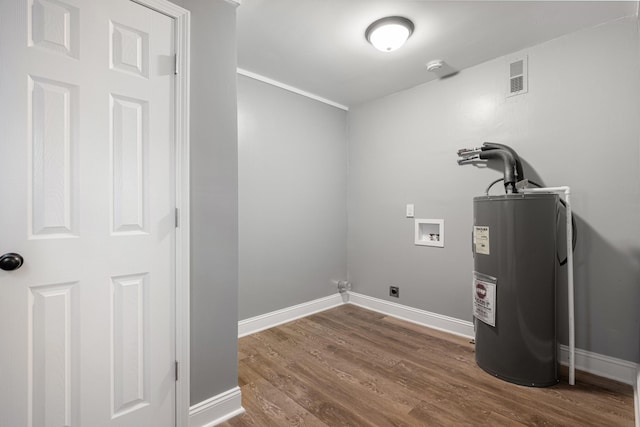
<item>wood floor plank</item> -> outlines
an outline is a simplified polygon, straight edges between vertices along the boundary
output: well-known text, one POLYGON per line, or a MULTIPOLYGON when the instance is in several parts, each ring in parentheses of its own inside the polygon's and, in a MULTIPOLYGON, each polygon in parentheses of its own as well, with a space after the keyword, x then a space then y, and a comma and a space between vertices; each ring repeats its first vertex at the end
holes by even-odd
MULTIPOLYGON (((452 385, 450 393, 453 398, 460 398, 468 393, 470 388, 475 388, 487 396, 487 401, 498 400, 509 402, 512 409, 500 407, 495 410, 520 422, 528 422, 535 425, 544 425, 550 416, 557 421, 567 425, 578 422, 580 418, 569 412, 556 412, 552 411, 546 399, 541 399, 536 403, 541 413, 532 415, 526 410, 519 395, 523 387, 501 381, 484 374, 475 364, 472 357, 464 363, 457 363, 455 369, 451 370, 447 362, 446 354, 453 350, 445 346, 444 353, 437 348, 432 347, 424 350, 424 360, 429 363, 423 366, 419 363, 410 367, 409 371, 413 374, 436 367, 450 375, 442 379, 452 385), (505 388, 509 391, 505 397, 505 388), (462 369, 466 366, 470 371, 462 369)), ((368 321, 364 322, 356 316, 352 318, 351 326, 367 330, 368 339, 379 348, 383 348, 378 329, 371 326, 368 321)), ((406 362, 416 361, 413 354, 407 353, 400 347, 394 347, 396 340, 390 340, 385 343, 394 348, 394 352, 400 353, 406 362)), ((608 414, 588 408, 592 413, 591 418, 595 425, 600 421, 605 422, 608 414)), ((323 319, 329 323, 336 324, 333 320, 321 315, 316 317, 323 319)), ((601 407, 604 412, 612 412, 610 407, 601 407)), ((536 394, 538 389, 528 389, 530 394, 536 394)), ((430 375, 433 377, 441 375, 432 371, 430 375)), ((472 352, 468 352, 467 356, 472 356, 472 352)), ((604 396, 600 394, 600 402, 604 396)))
POLYGON ((351 410, 333 397, 331 390, 320 388, 303 376, 291 374, 288 363, 283 363, 283 359, 262 357, 262 355, 257 355, 246 361, 248 366, 256 371, 273 385, 302 407, 329 426, 370 425, 360 414, 351 410))
POLYGON ((245 414, 227 422, 224 426, 287 426, 291 425, 332 426, 630 426, 634 425, 633 393, 630 386, 578 372, 576 386, 569 386, 565 380, 556 386, 545 388, 530 388, 504 382, 482 371, 475 363, 474 347, 467 339, 424 327, 351 305, 338 307, 239 339, 239 384, 242 390, 245 414))
POLYGON ((327 427, 327 425, 323 423, 305 409, 292 400, 284 393, 263 379, 258 381, 249 383, 242 390, 245 406, 248 416, 246 417, 238 417, 228 423, 235 427, 245 426, 274 427, 294 426, 327 427))
MULTIPOLYGON (((352 366, 351 371, 361 371, 376 379, 381 386, 381 392, 401 402, 409 399, 414 403, 418 402, 421 398, 413 398, 417 392, 427 391, 431 393, 437 393, 443 390, 447 392, 443 396, 450 395, 452 389, 457 385, 452 385, 447 376, 443 377, 440 372, 430 372, 425 373, 409 369, 401 359, 395 358, 382 348, 369 348, 369 352, 363 352, 365 342, 353 341, 350 336, 347 341, 342 340, 347 344, 343 348, 329 344, 328 348, 332 351, 325 353, 325 357, 332 358, 332 363, 339 365, 343 364, 352 366)), ((331 340, 331 334, 327 333, 327 342, 331 340)), ((418 367, 428 371, 428 367, 418 367)))
MULTIPOLYGON (((324 357, 329 354, 319 346, 308 346, 303 350, 304 356, 298 353, 295 359, 286 360, 286 371, 298 378, 304 380, 324 390, 331 390, 331 397, 340 402, 345 400, 353 401, 351 390, 359 395, 359 414, 373 425, 409 426, 410 418, 406 415, 411 408, 408 404, 401 408, 401 404, 394 405, 378 393, 375 389, 360 382, 348 372, 338 368, 324 357), (388 412, 380 408, 394 406, 394 411, 388 412)), ((283 341, 278 344, 282 353, 297 353, 296 349, 289 346, 283 341)))

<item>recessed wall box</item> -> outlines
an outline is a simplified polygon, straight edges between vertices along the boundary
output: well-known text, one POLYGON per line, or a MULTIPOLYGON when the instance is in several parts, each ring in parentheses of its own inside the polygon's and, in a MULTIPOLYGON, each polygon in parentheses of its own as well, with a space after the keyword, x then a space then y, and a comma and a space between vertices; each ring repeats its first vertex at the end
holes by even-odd
POLYGON ((415 245, 444 247, 444 219, 415 219, 415 245))

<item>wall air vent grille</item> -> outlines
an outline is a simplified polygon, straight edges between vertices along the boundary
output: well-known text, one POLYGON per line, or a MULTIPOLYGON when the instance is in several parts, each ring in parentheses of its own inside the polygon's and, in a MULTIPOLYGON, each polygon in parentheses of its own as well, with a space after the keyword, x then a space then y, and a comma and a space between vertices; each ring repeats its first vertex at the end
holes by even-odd
POLYGON ((518 76, 516 77, 512 77, 510 80, 510 93, 512 94, 516 92, 519 92, 523 90, 523 76, 518 76))
POLYGON ((508 66, 509 70, 508 77, 509 75, 508 96, 513 96, 527 93, 528 89, 527 66, 527 57, 526 56, 510 60, 508 66))

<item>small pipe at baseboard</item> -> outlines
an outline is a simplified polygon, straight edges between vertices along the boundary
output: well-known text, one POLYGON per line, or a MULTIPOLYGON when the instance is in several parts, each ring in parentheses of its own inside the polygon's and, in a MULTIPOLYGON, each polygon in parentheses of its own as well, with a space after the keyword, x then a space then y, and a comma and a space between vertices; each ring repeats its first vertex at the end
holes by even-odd
POLYGON ((349 292, 351 289, 351 283, 345 280, 340 280, 338 281, 334 280, 333 283, 337 286, 338 292, 342 293, 349 292))

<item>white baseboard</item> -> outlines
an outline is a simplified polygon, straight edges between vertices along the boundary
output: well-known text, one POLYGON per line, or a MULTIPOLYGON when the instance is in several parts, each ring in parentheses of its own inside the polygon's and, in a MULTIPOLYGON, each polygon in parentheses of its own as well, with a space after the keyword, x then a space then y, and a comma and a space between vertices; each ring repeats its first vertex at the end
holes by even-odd
POLYGON ((307 302, 247 319, 238 322, 238 334, 239 338, 285 323, 322 311, 344 304, 342 294, 338 293, 332 295, 307 302))
MULTIPOLYGON (((576 348, 575 353, 575 363, 576 369, 602 377, 607 378, 627 384, 632 385, 636 382, 638 364, 624 360, 576 348)), ((568 346, 560 344, 558 349, 558 353, 559 362, 565 366, 569 366, 569 350, 568 346)))
POLYGON ((235 387, 229 390, 190 407, 189 414, 189 427, 212 427, 230 419, 245 412, 242 406, 241 395, 241 391, 239 387, 235 387))
POLYGON ((474 338, 474 333, 473 323, 455 318, 426 311, 384 300, 360 294, 353 292, 349 292, 349 303, 371 310, 404 320, 467 338, 474 338))

